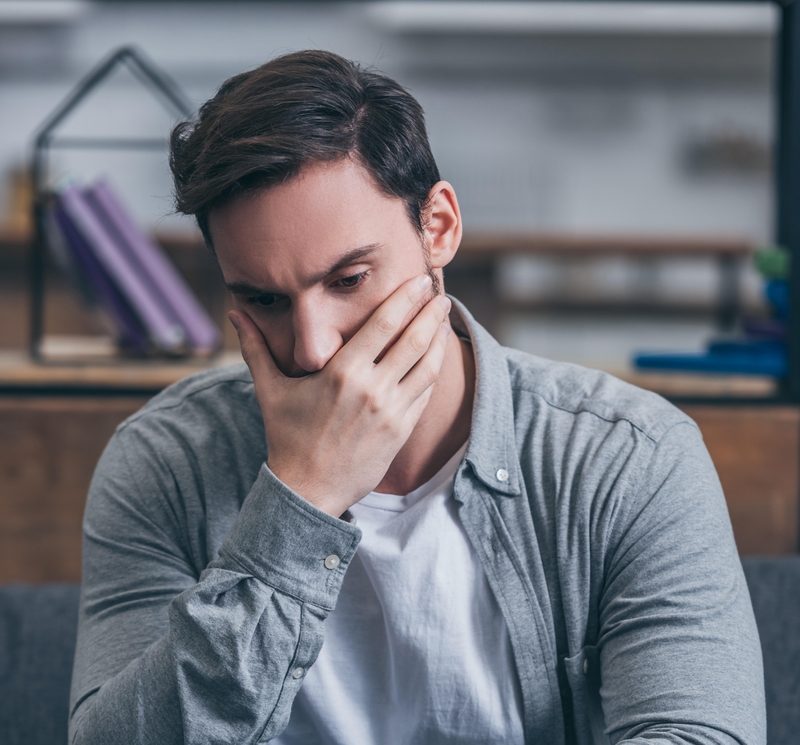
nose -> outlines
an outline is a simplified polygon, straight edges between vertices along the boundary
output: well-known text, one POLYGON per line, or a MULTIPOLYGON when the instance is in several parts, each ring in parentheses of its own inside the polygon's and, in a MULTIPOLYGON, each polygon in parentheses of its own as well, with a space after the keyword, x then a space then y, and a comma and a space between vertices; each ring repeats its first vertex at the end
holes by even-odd
POLYGON ((321 305, 300 302, 295 304, 293 323, 294 339, 294 363, 304 371, 309 373, 321 370, 340 348, 343 343, 342 336, 336 327, 335 320, 321 305))

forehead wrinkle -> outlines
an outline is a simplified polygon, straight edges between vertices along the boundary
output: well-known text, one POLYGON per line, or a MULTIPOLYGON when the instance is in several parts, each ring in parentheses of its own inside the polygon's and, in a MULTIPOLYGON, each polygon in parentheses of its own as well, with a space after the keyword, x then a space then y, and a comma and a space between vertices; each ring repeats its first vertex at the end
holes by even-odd
POLYGON ((347 251, 334 262, 330 267, 316 275, 311 277, 306 283, 310 286, 316 284, 337 271, 349 265, 364 259, 383 246, 378 243, 373 243, 347 251))
MULTIPOLYGON (((324 270, 304 280, 302 284, 306 287, 310 287, 324 280, 332 274, 349 265, 365 259, 377 250, 383 247, 381 243, 372 243, 348 251, 336 259, 334 263, 324 270)), ((281 294, 270 288, 257 287, 246 282, 226 282, 227 289, 234 294, 243 295, 276 294, 281 294)))

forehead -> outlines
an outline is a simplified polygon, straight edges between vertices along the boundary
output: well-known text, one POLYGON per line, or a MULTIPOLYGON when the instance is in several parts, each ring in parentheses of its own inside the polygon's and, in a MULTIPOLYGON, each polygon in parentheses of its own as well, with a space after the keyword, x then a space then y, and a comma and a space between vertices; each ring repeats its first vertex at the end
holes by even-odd
POLYGON ((384 195, 364 167, 349 159, 333 163, 310 165, 286 183, 238 199, 210 212, 209 227, 216 254, 226 283, 241 283, 284 290, 297 288, 335 263, 345 254, 363 246, 378 245, 384 247, 374 257, 406 251, 411 241, 418 245, 419 240, 402 199, 384 195))
POLYGON ((232 201, 209 214, 209 226, 215 250, 225 255, 251 248, 262 250, 289 247, 296 251, 319 250, 329 247, 340 249, 347 245, 377 242, 375 233, 396 230, 404 221, 411 227, 403 199, 384 195, 365 168, 350 158, 341 161, 309 165, 287 182, 232 201))

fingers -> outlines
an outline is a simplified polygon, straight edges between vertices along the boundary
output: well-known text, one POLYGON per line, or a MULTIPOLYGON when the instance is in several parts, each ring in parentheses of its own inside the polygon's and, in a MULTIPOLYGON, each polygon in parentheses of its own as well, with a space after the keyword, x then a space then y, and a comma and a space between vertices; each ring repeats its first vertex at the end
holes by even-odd
POLYGON ((451 301, 446 296, 437 296, 429 302, 412 321, 399 338, 388 351, 378 367, 390 373, 390 379, 392 383, 398 383, 420 360, 425 355, 451 308, 451 301))
POLYGON ((254 381, 265 378, 274 379, 280 379, 284 377, 277 367, 261 332, 251 318, 243 310, 229 312, 229 319, 237 332, 243 358, 249 368, 254 381))
POLYGON ((444 360, 447 343, 451 330, 449 323, 443 322, 439 326, 429 346, 424 354, 403 379, 398 387, 412 403, 409 408, 409 412, 418 420, 431 394, 433 384, 438 378, 444 360))
POLYGON ((408 318, 424 304, 430 291, 431 279, 426 275, 421 275, 404 283, 396 290, 376 309, 368 320, 341 350, 338 356, 343 360, 348 360, 356 365, 370 363, 379 358, 387 346, 393 342, 403 330, 408 318))

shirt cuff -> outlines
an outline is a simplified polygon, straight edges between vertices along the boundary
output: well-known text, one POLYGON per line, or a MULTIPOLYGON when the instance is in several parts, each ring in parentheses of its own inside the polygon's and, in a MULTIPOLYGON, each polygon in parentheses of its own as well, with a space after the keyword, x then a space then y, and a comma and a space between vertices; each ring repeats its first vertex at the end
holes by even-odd
POLYGON ((264 464, 255 483, 243 504, 238 517, 220 550, 219 557, 212 566, 239 571, 243 568, 264 583, 286 594, 328 610, 333 610, 347 568, 361 539, 361 530, 354 525, 323 512, 282 483, 264 464), (230 567, 231 561, 239 566, 230 567))

